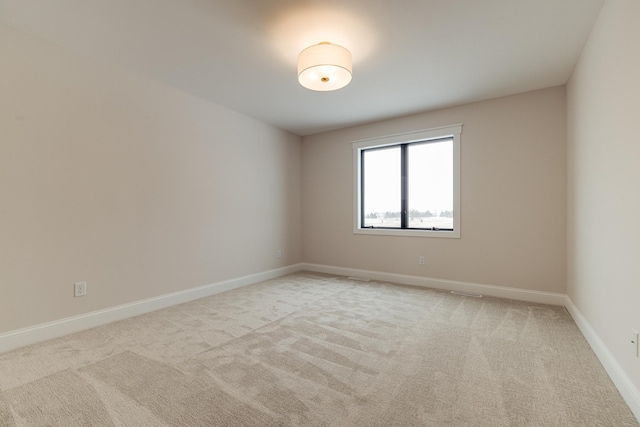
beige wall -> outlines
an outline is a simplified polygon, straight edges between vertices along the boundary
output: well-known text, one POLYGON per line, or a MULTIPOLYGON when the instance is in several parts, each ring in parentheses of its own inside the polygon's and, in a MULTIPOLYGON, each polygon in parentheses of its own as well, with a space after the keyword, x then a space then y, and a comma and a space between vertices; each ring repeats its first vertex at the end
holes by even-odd
POLYGON ((640 389, 640 359, 634 356, 630 342, 630 328, 640 329, 640 143, 637 126, 640 115, 640 3, 636 0, 616 0, 606 2, 568 85, 568 242, 568 295, 633 382, 636 389, 640 389))
POLYGON ((565 93, 564 86, 548 89, 310 136, 303 138, 303 258, 305 262, 394 273, 561 293, 565 293, 565 249, 566 235, 565 218, 566 176, 565 93), (461 152, 461 239, 358 235, 353 234, 353 167, 351 141, 441 126, 462 123, 461 152), (426 266, 417 265, 420 254, 426 256, 426 266))
POLYGON ((32 325, 300 262, 301 144, 299 137, 133 74, 78 55, 0 25, 0 333, 32 325), (88 297, 74 299, 71 292, 75 281, 88 281, 88 297), (284 250, 284 258, 276 259, 276 249, 284 250))

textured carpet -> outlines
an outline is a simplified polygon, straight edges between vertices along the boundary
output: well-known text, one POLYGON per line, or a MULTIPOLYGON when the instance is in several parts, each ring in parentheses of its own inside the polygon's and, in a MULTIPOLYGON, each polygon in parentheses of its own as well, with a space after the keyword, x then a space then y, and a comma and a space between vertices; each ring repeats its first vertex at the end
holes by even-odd
POLYGON ((355 282, 343 277, 298 273, 9 352, 0 355, 0 426, 443 426, 639 426, 565 309, 565 308, 492 298, 469 298, 435 290, 371 282, 355 282))

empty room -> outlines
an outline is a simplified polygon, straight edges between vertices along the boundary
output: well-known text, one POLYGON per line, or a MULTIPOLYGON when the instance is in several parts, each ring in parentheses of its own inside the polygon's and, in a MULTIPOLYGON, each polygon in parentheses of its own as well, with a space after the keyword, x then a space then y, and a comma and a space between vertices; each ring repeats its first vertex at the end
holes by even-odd
POLYGON ((640 117, 640 2, 636 0, 326 0, 0 0, 0 426, 640 426, 640 193, 640 140, 634 126, 640 117))

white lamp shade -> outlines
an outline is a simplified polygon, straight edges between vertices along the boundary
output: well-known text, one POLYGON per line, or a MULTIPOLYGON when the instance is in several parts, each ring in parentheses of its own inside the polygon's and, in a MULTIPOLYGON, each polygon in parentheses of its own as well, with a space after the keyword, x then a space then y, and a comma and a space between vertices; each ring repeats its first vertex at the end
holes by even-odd
POLYGON ((298 56, 298 79, 301 85, 309 89, 317 91, 330 91, 339 89, 349 84, 352 78, 352 62, 351 53, 344 47, 337 45, 324 42, 304 49, 298 56))

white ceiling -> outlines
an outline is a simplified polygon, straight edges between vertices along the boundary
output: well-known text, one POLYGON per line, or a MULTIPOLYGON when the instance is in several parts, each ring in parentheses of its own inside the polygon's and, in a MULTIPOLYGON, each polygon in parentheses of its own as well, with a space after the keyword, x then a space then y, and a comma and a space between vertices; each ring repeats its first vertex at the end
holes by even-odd
POLYGON ((130 69, 176 88, 301 135, 558 85, 565 84, 605 0, 194 0, 0 0, 0 22, 91 57, 130 69), (353 54, 353 81, 346 88, 333 92, 312 92, 297 83, 296 60, 301 49, 326 40, 347 47, 353 54))

